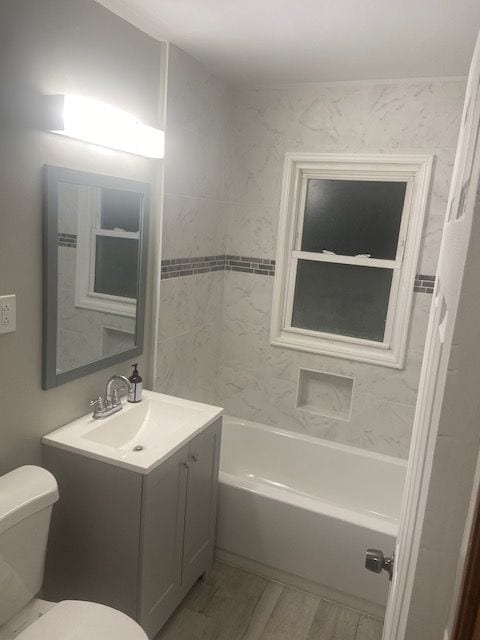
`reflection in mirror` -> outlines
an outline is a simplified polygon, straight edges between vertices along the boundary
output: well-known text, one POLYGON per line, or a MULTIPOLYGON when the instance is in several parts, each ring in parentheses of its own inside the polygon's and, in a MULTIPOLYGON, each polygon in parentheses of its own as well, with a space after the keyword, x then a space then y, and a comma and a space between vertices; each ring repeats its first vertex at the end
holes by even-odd
POLYGON ((46 324, 50 326, 50 332, 46 331, 44 381, 46 388, 113 363, 112 358, 116 356, 116 361, 141 352, 143 331, 143 298, 145 262, 145 214, 146 185, 139 183, 50 167, 46 167, 47 202, 46 221, 49 230, 46 250, 49 257, 46 276, 47 304, 46 324), (56 319, 55 357, 52 352, 52 314, 56 319), (52 260, 51 251, 56 251, 56 260, 52 260), (52 236, 56 246, 52 247, 52 236))

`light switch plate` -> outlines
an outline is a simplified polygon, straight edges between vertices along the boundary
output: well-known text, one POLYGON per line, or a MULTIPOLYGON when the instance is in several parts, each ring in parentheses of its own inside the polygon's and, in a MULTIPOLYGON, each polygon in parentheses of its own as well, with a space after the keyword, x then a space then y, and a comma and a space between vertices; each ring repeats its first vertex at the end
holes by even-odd
POLYGON ((16 329, 16 296, 14 295, 8 295, 0 296, 0 334, 14 332, 16 329))

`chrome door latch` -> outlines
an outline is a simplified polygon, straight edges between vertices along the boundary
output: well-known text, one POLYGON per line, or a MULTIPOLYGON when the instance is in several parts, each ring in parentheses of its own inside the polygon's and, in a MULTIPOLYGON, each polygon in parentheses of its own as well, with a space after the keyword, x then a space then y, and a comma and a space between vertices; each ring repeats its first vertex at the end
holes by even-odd
POLYGON ((368 570, 378 574, 384 570, 388 573, 390 582, 392 580, 394 561, 394 554, 390 557, 385 557, 382 551, 377 549, 366 549, 365 568, 368 570))

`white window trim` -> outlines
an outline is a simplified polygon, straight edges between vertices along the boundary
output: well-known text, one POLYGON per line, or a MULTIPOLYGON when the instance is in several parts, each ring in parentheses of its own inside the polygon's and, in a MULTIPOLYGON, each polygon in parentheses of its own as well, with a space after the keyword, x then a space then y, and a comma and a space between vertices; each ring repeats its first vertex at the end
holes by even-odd
POLYGON ((139 239, 139 233, 101 229, 101 189, 96 187, 85 187, 79 190, 79 209, 83 214, 78 217, 77 240, 77 255, 75 301, 76 307, 132 318, 136 317, 136 300, 124 297, 94 292, 96 244, 96 237, 100 235, 112 237, 133 238, 139 239))
POLYGON ((287 153, 285 159, 279 225, 270 340, 272 345, 338 357, 396 368, 403 368, 404 364, 414 283, 429 190, 433 156, 417 155, 329 154, 287 153), (397 255, 394 261, 311 253, 300 251, 301 234, 306 193, 306 182, 308 178, 322 178, 329 179, 403 181, 408 182, 399 236, 397 255), (337 262, 382 267, 387 266, 393 269, 393 275, 384 341, 380 343, 372 341, 300 329, 291 326, 293 299, 297 262, 300 257, 318 261, 337 262))

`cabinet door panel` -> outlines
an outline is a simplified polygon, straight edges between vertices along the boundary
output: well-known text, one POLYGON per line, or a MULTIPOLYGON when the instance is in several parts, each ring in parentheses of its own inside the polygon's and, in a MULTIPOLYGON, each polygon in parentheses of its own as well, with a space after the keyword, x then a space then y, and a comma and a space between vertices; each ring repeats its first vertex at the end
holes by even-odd
POLYGON ((138 592, 137 579, 139 568, 138 552, 140 537, 142 478, 140 474, 44 444, 43 449, 43 466, 54 474, 59 486, 60 500, 54 507, 49 539, 43 595, 53 601, 68 599, 89 600, 111 606, 134 618, 137 613, 138 592))
POLYGON ((183 588, 187 590, 203 572, 210 567, 213 557, 218 487, 218 469, 221 432, 221 419, 191 441, 190 445, 186 509, 183 571, 183 588))
POLYGON ((184 528, 185 500, 186 493, 188 445, 164 462, 144 479, 142 514, 142 545, 140 550, 141 564, 141 592, 139 618, 140 623, 150 637, 154 635, 165 621, 178 603, 182 588, 182 551, 184 528))

